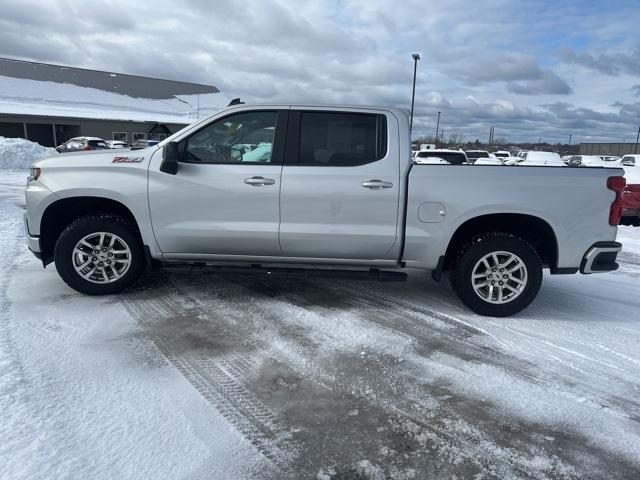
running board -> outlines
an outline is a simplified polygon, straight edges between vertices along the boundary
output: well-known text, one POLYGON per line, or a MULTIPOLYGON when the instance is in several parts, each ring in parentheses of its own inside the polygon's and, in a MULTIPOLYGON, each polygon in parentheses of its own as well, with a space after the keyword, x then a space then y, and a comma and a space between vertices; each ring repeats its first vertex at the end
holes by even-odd
POLYGON ((213 265, 201 263, 178 263, 168 262, 163 265, 165 270, 176 273, 204 273, 265 275, 292 278, 341 278, 367 280, 371 280, 383 282, 405 282, 408 277, 406 273, 402 272, 375 269, 359 270, 298 268, 294 267, 269 267, 261 265, 241 266, 219 265, 213 265))

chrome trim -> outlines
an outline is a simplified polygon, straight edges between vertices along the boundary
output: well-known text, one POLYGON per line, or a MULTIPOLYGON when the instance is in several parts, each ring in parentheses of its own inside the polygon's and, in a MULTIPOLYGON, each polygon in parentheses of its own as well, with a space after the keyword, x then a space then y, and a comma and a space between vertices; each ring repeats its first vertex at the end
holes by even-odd
POLYGON ((30 235, 27 216, 26 213, 23 218, 25 231, 26 240, 29 250, 35 253, 40 253, 41 251, 39 237, 30 235))
POLYGON ((621 246, 614 247, 593 247, 585 254, 584 259, 584 267, 581 269, 581 273, 585 274, 600 273, 606 273, 606 270, 592 270, 593 263, 597 257, 601 253, 609 253, 616 252, 616 253, 621 251, 621 246))

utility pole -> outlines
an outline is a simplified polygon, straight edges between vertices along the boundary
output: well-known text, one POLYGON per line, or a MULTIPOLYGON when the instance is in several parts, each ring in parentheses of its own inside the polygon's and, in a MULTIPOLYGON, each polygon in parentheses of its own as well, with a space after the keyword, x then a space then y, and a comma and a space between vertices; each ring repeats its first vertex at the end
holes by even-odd
POLYGON ((437 122, 436 133, 435 137, 436 147, 437 147, 438 138, 439 130, 439 125, 441 112, 439 111, 438 110, 437 122))
POLYGON ((444 143, 444 134, 445 132, 444 128, 441 132, 440 142, 442 146, 444 143))
POLYGON ((638 152, 638 144, 640 137, 640 125, 639 127, 634 150, 634 154, 637 154, 638 152))
POLYGON ((413 83, 412 92, 411 108, 410 117, 410 133, 412 129, 412 128, 414 108, 415 92, 416 81, 417 65, 418 60, 420 60, 420 55, 416 53, 415 52, 412 56, 414 63, 413 83))
POLYGON ((569 136, 569 140, 568 144, 571 145, 572 138, 573 134, 570 134, 569 136))

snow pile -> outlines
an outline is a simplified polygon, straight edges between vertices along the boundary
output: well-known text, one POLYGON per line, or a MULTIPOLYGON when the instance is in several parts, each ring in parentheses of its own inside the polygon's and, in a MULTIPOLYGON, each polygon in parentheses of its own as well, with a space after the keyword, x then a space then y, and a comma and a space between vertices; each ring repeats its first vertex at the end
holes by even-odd
POLYGON ((22 138, 6 138, 0 136, 0 170, 27 170, 33 162, 42 158, 50 156, 57 155, 57 151, 53 148, 45 147, 37 143, 32 142, 22 138))
POLYGON ((640 166, 634 166, 632 167, 628 166, 624 166, 626 182, 628 184, 640 184, 640 166))

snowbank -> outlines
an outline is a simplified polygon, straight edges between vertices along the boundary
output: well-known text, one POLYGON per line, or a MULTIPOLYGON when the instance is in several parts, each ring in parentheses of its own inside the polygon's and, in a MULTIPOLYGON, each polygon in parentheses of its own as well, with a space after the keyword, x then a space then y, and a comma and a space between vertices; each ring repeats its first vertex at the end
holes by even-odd
POLYGON ((53 148, 45 147, 37 143, 32 142, 22 138, 6 138, 0 136, 0 170, 26 170, 30 167, 31 163, 39 159, 50 156, 57 155, 57 151, 53 148))
POLYGON ((625 173, 625 177, 628 184, 640 184, 640 166, 624 166, 625 173))

